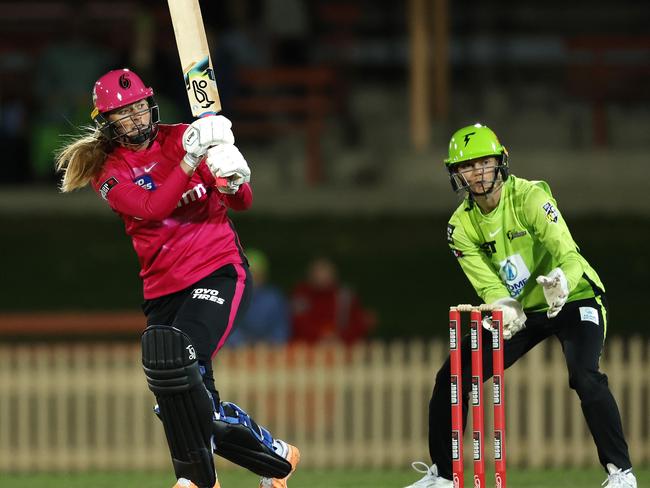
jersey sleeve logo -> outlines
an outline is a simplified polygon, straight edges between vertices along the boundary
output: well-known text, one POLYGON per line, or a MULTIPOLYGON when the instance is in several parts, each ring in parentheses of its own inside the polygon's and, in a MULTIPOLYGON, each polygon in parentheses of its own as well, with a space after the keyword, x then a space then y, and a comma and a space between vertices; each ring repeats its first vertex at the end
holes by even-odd
POLYGON ((546 218, 550 223, 557 223, 559 217, 559 213, 558 212, 550 201, 547 201, 542 207, 545 212, 546 218))
POLYGON ((447 227, 447 242, 450 244, 454 244, 453 234, 455 229, 455 226, 451 224, 448 224, 447 227))
POLYGON ((119 183, 119 182, 115 177, 111 177, 105 181, 100 185, 99 192, 102 198, 106 200, 107 200, 108 193, 109 193, 111 189, 119 183))

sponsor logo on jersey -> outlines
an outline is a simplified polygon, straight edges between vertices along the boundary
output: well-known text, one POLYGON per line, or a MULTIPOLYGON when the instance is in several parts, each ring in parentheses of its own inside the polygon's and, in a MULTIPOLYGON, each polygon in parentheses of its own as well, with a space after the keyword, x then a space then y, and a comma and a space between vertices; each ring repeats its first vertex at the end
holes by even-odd
POLYGON ((452 248, 451 251, 454 256, 459 259, 463 257, 464 255, 462 251, 454 248, 452 248))
POLYGON ((582 322, 591 322, 599 326, 599 317, 598 313, 596 309, 592 307, 579 307, 580 318, 582 322))
POLYGON ((511 297, 515 297, 520 294, 530 277, 530 272, 523 259, 520 254, 514 254, 499 263, 500 267, 499 274, 502 280, 509 291, 511 297))
POLYGON ((518 275, 518 270, 515 264, 511 262, 508 260, 502 268, 502 272, 505 280, 510 281, 515 280, 518 275))
POLYGON ((542 207, 545 212, 546 218, 550 223, 557 223, 559 215, 559 213, 558 212, 550 201, 547 201, 542 207))
POLYGON ((448 224, 447 227, 447 242, 450 244, 454 244, 453 233, 455 229, 455 226, 451 224, 448 224))
POLYGON ((205 187, 201 182, 194 187, 183 194, 176 207, 181 207, 189 204, 203 199, 207 195, 207 191, 205 187))
POLYGON ((225 299, 218 296, 220 291, 213 289, 199 288, 195 288, 192 292, 192 299, 205 300, 209 301, 214 302, 220 305, 224 305, 225 299))
POLYGON ((108 194, 113 187, 119 183, 119 181, 114 177, 110 177, 110 178, 103 182, 100 186, 99 191, 102 198, 106 200, 108 195, 108 194))
POLYGON ((508 230, 506 234, 508 239, 511 241, 517 238, 525 236, 528 232, 525 230, 518 231, 516 230, 508 230))
POLYGON ((480 246, 481 251, 485 253, 488 257, 495 253, 496 253, 496 241, 492 240, 494 241, 489 241, 485 242, 482 244, 480 246))
POLYGON ((155 190, 156 188, 155 184, 154 184, 152 176, 148 174, 144 174, 132 180, 134 183, 149 191, 155 190))

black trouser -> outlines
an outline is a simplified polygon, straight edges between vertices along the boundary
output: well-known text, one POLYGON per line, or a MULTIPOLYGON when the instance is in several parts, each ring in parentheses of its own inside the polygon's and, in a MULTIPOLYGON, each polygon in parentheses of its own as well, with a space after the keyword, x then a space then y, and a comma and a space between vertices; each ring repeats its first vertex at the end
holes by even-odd
MULTIPOLYGON (((623 469, 631 468, 631 464, 617 404, 608 386, 607 376, 599 371, 599 360, 604 342, 607 311, 605 296, 595 299, 588 299, 567 303, 554 319, 548 319, 545 312, 527 313, 526 328, 504 343, 504 356, 505 368, 509 367, 533 347, 551 335, 555 335, 561 342, 569 375, 569 386, 576 391, 580 399, 583 413, 596 445, 600 462, 604 466, 610 462, 623 469), (593 313, 597 313, 598 324, 594 323, 593 313)), ((450 363, 448 357, 437 374, 429 409, 429 449, 432 460, 437 466, 439 475, 452 480, 450 384, 450 363)), ((467 334, 462 340, 463 429, 466 427, 471 385, 471 351, 469 338, 467 334)), ((492 347, 491 332, 483 329, 483 382, 492 377, 492 347)))
POLYGON ((169 325, 179 329, 189 336, 196 351, 199 363, 203 370, 203 378, 206 386, 218 402, 219 396, 215 386, 211 360, 242 318, 249 304, 252 287, 252 279, 247 266, 243 264, 231 264, 220 268, 191 286, 180 291, 144 302, 142 307, 147 319, 147 325, 169 325))

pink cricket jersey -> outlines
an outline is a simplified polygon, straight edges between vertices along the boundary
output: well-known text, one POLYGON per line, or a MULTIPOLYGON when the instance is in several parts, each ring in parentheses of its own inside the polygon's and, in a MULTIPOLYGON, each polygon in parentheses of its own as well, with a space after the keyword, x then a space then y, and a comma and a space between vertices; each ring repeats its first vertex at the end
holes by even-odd
POLYGON ((187 124, 169 125, 161 124, 156 138, 148 149, 137 152, 118 147, 109 154, 100 174, 91 182, 94 189, 124 221, 126 232, 131 238, 140 263, 145 299, 151 299, 184 289, 224 265, 242 263, 244 259, 239 239, 227 214, 227 209, 246 210, 252 205, 252 191, 248 184, 242 185, 235 195, 224 195, 215 188, 215 180, 205 163, 201 163, 192 177, 185 175, 179 164, 185 153, 180 140, 187 124))

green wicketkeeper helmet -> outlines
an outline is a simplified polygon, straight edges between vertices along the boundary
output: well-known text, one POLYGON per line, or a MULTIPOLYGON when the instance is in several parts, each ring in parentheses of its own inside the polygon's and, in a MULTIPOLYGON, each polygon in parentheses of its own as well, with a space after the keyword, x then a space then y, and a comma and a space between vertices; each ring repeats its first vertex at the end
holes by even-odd
POLYGON ((448 166, 458 164, 469 160, 486 156, 500 156, 505 152, 505 148, 500 143, 495 133, 489 128, 478 123, 460 129, 453 134, 449 144, 449 157, 443 161, 448 166))
POLYGON ((499 141, 496 135, 490 128, 479 123, 459 129, 453 134, 449 144, 449 157, 443 161, 449 171, 453 190, 458 191, 466 188, 466 185, 460 184, 454 177, 454 166, 473 159, 489 156, 496 156, 499 162, 496 170, 501 172, 503 181, 507 180, 508 174, 508 153, 506 149, 499 141))

